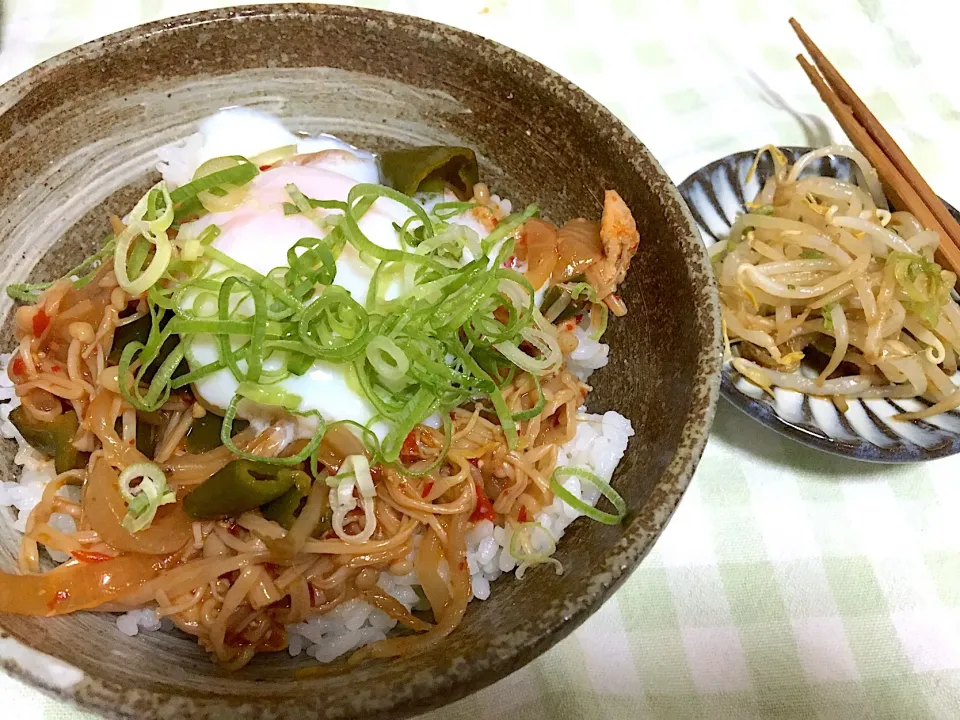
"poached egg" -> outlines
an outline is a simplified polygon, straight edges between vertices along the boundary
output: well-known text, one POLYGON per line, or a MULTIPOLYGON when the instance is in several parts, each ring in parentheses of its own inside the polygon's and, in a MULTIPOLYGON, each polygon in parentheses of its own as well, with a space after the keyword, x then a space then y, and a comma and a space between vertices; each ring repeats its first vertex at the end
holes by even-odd
MULTIPOLYGON (((373 156, 329 135, 303 139, 287 130, 278 118, 250 108, 228 108, 201 122, 197 133, 175 147, 166 147, 158 154, 163 162, 158 167, 171 188, 190 181, 197 168, 211 158, 237 154, 249 158, 280 147, 295 146, 297 154, 334 150, 304 165, 282 165, 265 170, 247 184, 244 200, 231 211, 211 213, 180 227, 181 237, 198 237, 209 225, 216 225, 221 232, 211 244, 232 259, 264 275, 279 267, 287 267, 287 251, 304 237, 324 237, 331 229, 323 229, 302 214, 284 215, 283 204, 291 201, 285 187, 292 182, 308 198, 346 201, 351 188, 358 183, 379 183, 379 169, 373 156)), ((377 419, 376 410, 349 375, 351 366, 318 360, 302 375, 290 375, 274 386, 301 398, 299 412, 317 411, 326 421, 350 420, 370 428, 382 440, 390 425, 377 419)), ((358 222, 362 231, 374 243, 387 249, 402 249, 394 223, 401 226, 411 213, 407 207, 387 198, 378 198, 358 222)), ((344 287, 359 304, 364 305, 377 260, 363 259, 348 242, 336 262, 337 270, 334 284, 344 287)), ((227 368, 196 381, 193 391, 209 407, 225 410, 240 385, 227 368)), ((192 369, 219 360, 219 348, 214 336, 200 335, 193 337, 189 359, 192 369)), ((255 424, 269 422, 271 409, 243 401, 237 414, 255 424)), ((469 213, 451 220, 469 226, 482 237, 488 233, 469 213)), ((278 370, 284 359, 279 351, 264 359, 264 371, 278 370)), ((399 287, 386 286, 387 297, 399 293, 399 287)), ((217 273, 226 269, 215 262, 208 272, 217 273)), ((312 432, 310 418, 304 418, 303 431, 312 432)))

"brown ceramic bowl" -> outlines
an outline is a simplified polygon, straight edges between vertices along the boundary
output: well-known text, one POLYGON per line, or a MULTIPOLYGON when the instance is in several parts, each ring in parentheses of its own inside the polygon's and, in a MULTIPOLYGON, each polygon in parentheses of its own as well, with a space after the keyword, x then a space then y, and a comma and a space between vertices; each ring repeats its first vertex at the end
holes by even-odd
MULTIPOLYGON (((220 670, 191 638, 154 632, 129 638, 115 631, 113 616, 90 614, 45 619, 3 616, 0 660, 11 673, 52 693, 110 717, 182 719, 217 718, 395 718, 426 711, 484 687, 535 658, 576 628, 621 584, 650 548, 674 510, 698 462, 714 412, 721 359, 717 295, 699 235, 673 184, 644 146, 610 113, 566 80, 516 52, 462 31, 414 18, 365 10, 305 5, 273 5, 199 13, 124 31, 53 58, 0 88, 0 284, 31 277, 49 279, 91 252, 106 232, 108 212, 123 213, 154 179, 152 150, 190 132, 195 121, 226 105, 254 105, 279 113, 296 130, 332 132, 364 148, 444 143, 471 145, 482 160, 482 173, 495 190, 519 203, 538 202, 549 219, 600 215, 603 188, 617 188, 637 216, 642 242, 623 295, 632 312, 609 329, 612 362, 596 376, 589 404, 594 412, 614 408, 631 418, 637 432, 613 482, 631 510, 621 526, 610 527, 582 519, 571 526, 558 551, 566 572, 558 577, 548 565, 535 568, 522 580, 500 579, 489 601, 472 603, 462 625, 435 652, 384 662, 371 662, 344 674, 297 681, 293 670, 308 663, 284 653, 262 657, 233 675, 220 670)), ((0 518, 0 568, 15 571, 17 539, 8 510, 0 518)), ((12 443, 3 442, 0 479, 13 480, 12 443)), ((9 300, 3 299, 5 349, 13 347, 9 300)))

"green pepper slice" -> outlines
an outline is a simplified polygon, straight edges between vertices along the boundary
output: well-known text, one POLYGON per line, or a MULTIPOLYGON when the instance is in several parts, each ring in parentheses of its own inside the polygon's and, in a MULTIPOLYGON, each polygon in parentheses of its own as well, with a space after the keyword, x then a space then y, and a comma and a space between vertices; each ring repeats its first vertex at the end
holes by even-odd
POLYGON ((448 146, 427 146, 384 152, 379 156, 380 172, 391 187, 411 197, 417 192, 442 192, 445 186, 450 187, 460 200, 469 200, 473 195, 473 187, 479 180, 479 169, 474 151, 466 147, 448 146))
POLYGON ((144 422, 138 422, 136 434, 136 449, 148 458, 153 458, 156 451, 156 447, 160 439, 160 427, 144 422))
POLYGON ((28 444, 41 453, 49 457, 54 457, 55 469, 58 474, 69 470, 81 468, 86 464, 89 454, 81 452, 74 447, 73 442, 79 427, 76 412, 72 410, 61 414, 51 421, 43 421, 34 418, 21 405, 11 412, 9 418, 28 444))
MULTIPOLYGON (((185 445, 187 452, 196 454, 206 452, 221 446, 221 429, 223 421, 222 417, 211 412, 207 412, 203 417, 194 419, 186 435, 185 445)), ((249 424, 246 420, 235 419, 233 426, 234 435, 245 429, 249 424)))
POLYGON ((262 513, 264 517, 277 523, 289 530, 311 488, 310 477, 300 471, 295 479, 295 484, 280 497, 263 506, 262 513))
MULTIPOLYGON (((130 323, 118 327, 115 332, 112 346, 108 359, 109 363, 115 365, 119 363, 124 347, 132 342, 137 342, 145 345, 148 341, 152 326, 151 316, 147 314, 130 323)), ((164 361, 180 342, 180 337, 174 334, 167 338, 161 346, 155 359, 145 371, 143 377, 147 382, 151 381, 156 372, 164 361)), ((172 377, 177 378, 187 373, 189 368, 185 359, 178 366, 172 377)), ((160 325, 161 330, 174 315, 168 310, 161 319, 160 325)))
POLYGON ((279 498, 292 488, 306 482, 309 486, 309 477, 301 471, 269 464, 243 460, 234 460, 206 480, 184 498, 183 508, 188 516, 196 520, 217 519, 236 516, 246 511, 255 509, 279 498))
MULTIPOLYGON (((568 304, 552 322, 556 324, 571 318, 587 309, 591 303, 586 294, 581 294, 579 298, 571 299, 568 304)), ((561 297, 562 289, 557 285, 553 285, 546 292, 540 306, 540 311, 545 312, 561 297)), ((582 274, 569 279, 568 283, 584 282, 584 277, 582 274)))
POLYGON ((118 364, 124 347, 132 342, 136 342, 146 345, 151 328, 151 319, 149 313, 130 323, 116 327, 112 347, 108 357, 109 364, 114 365, 118 364))

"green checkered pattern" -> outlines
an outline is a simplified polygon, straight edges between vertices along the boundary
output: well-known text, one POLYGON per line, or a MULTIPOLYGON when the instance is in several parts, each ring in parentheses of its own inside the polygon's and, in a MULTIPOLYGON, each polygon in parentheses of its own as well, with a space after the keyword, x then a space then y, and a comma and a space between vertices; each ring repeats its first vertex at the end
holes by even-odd
MULTIPOLYGON (((831 458, 782 438, 722 404, 713 433, 690 489, 659 543, 623 588, 569 639, 499 684, 427 717, 436 718, 570 719, 575 718, 959 718, 960 705, 960 459, 907 467, 880 467, 831 458)), ((361 4, 424 16, 472 30, 521 50, 569 77, 614 111, 643 139, 677 181, 717 156, 767 143, 810 144, 842 137, 792 59, 799 49, 785 22, 797 15, 943 196, 960 201, 960 112, 956 32, 960 3, 931 0, 589 0, 383 0, 361 4)), ((231 3, 206 0, 5 0, 6 18, 0 62, 0 81, 67 47, 141 21, 231 3)), ((19 720, 76 719, 87 716, 0 676, 1 715, 19 720)))

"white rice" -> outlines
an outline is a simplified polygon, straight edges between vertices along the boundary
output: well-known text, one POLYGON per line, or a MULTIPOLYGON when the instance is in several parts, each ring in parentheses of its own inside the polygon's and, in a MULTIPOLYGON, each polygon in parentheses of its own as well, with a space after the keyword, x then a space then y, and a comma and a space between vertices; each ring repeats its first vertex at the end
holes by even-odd
MULTIPOLYGON (((381 611, 358 599, 353 599, 335 608, 324 615, 296 625, 287 626, 289 641, 288 651, 292 657, 304 652, 320 662, 329 662, 348 652, 386 638, 388 632, 398 623, 381 611)), ((381 572, 378 582, 379 587, 400 602, 410 611, 418 601, 419 597, 414 587, 419 584, 414 573, 399 577, 387 572, 381 572)))
POLYGON ((590 330, 578 325, 573 332, 578 341, 578 347, 567 356, 567 368, 581 380, 586 382, 592 372, 605 366, 609 360, 609 346, 590 337, 590 330))
MULTIPOLYGON (((384 639, 397 623, 381 611, 356 598, 304 623, 288 626, 290 656, 305 653, 324 664, 361 647, 384 639)), ((0 434, 21 444, 14 462, 22 467, 19 482, 0 482, 0 507, 11 507, 18 513, 14 528, 23 533, 28 516, 41 498, 45 484, 55 476, 54 466, 26 444, 7 417, 19 403, 5 369, 11 355, 0 355, 0 434)), ((584 467, 609 482, 633 432, 629 419, 615 412, 588 414, 581 408, 575 438, 560 448, 558 466, 584 467)), ((483 519, 467 533, 467 561, 471 576, 473 599, 484 600, 491 596, 491 583, 506 573, 522 574, 509 548, 514 533, 483 519)), ((173 187, 191 180, 204 137, 197 133, 176 144, 158 150, 158 170, 173 187)), ((538 550, 549 550, 552 543, 559 542, 569 524, 582 514, 558 498, 533 518, 550 536, 535 532, 530 539, 538 550)), ((574 331, 580 345, 567 359, 567 367, 583 381, 608 362, 609 346, 589 337, 589 331, 579 327, 574 331)), ((410 610, 419 602, 419 582, 414 571, 404 577, 381 571, 377 585, 410 610)), ((153 608, 145 608, 116 615, 117 629, 126 635, 171 628, 171 620, 159 617, 153 608)), ((591 486, 582 487, 579 478, 569 477, 561 483, 573 496, 593 506, 601 493, 591 486)), ((72 518, 54 514, 52 524, 68 533, 76 530, 72 518)), ((494 195, 492 199, 507 214, 512 210, 510 201, 494 195)), ((452 220, 472 227, 478 224, 471 218, 463 217, 452 220)), ((58 563, 68 558, 50 553, 58 563)), ((415 553, 419 537, 414 539, 415 553)))
POLYGON ((131 610, 118 616, 116 620, 117 629, 122 633, 129 636, 135 636, 142 631, 150 632, 162 629, 171 630, 174 624, 169 619, 160 617, 153 608, 131 610))
POLYGON ((204 136, 200 133, 194 133, 183 140, 158 149, 156 155, 159 161, 156 167, 163 179, 172 189, 190 182, 199 164, 198 159, 201 150, 204 144, 204 136))
MULTIPOLYGON (((579 467, 589 470, 608 482, 627 447, 628 438, 634 434, 628 419, 613 411, 600 415, 584 413, 581 408, 575 437, 560 448, 558 467, 579 467)), ((511 556, 509 547, 513 536, 512 530, 496 526, 487 519, 476 524, 467 534, 467 557, 471 575, 474 598, 483 600, 490 596, 490 583, 509 571, 519 574, 516 559, 511 556)), ((561 499, 555 498, 552 504, 541 510, 534 519, 558 543, 569 524, 582 514, 561 499)), ((573 496, 590 505, 595 505, 601 493, 588 483, 584 488, 577 477, 564 478, 561 483, 573 496)))
POLYGON ((9 419, 9 415, 20 403, 5 368, 13 355, 3 353, 0 357, 0 426, 0 433, 3 437, 17 440, 19 448, 14 458, 15 464, 21 467, 19 481, 7 482, 0 482, 0 507, 11 508, 17 510, 17 518, 13 525, 14 529, 24 533, 27 519, 35 506, 40 502, 46 483, 55 476, 54 463, 37 452, 25 442, 9 419))

